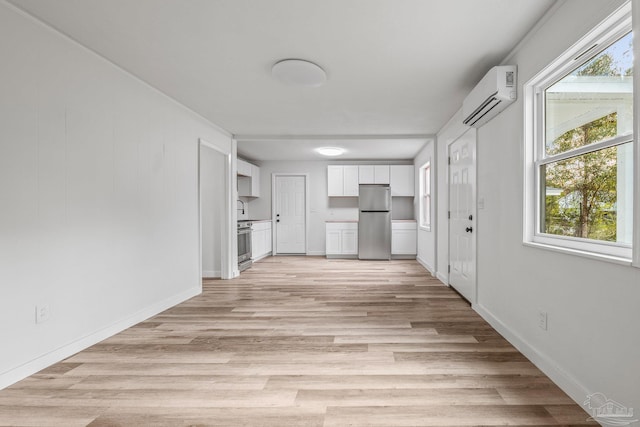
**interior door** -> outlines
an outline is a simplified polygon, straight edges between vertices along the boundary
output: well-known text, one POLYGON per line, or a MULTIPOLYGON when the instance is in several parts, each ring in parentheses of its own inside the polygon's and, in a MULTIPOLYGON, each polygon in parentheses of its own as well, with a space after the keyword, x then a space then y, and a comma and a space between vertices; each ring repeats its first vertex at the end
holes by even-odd
POLYGON ((275 180, 276 188, 276 252, 279 254, 306 254, 306 176, 276 176, 275 180))
POLYGON ((449 171, 449 262, 450 270, 449 279, 450 285, 472 304, 476 302, 476 234, 475 226, 476 222, 475 214, 476 184, 476 129, 471 129, 449 145, 449 156, 450 160, 449 171))

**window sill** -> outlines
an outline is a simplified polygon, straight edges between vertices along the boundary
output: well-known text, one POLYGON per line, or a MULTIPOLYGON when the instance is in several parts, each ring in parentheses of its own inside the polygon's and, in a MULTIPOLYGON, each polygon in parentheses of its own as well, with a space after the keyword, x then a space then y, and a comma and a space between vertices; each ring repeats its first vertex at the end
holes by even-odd
POLYGON ((523 242, 523 245, 535 248, 557 252, 572 255, 579 256, 591 259, 627 266, 632 266, 632 261, 631 259, 602 254, 598 253, 563 247, 534 242, 523 242))

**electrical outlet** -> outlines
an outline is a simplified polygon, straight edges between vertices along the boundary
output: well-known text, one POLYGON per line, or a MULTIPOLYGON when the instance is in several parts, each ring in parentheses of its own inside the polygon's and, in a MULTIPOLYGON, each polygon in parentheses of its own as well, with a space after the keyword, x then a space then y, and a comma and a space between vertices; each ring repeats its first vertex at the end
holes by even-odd
POLYGON ((40 305, 36 305, 35 309, 36 313, 36 322, 37 324, 42 323, 50 319, 51 313, 50 305, 48 304, 42 304, 40 305))
POLYGON ((547 312, 541 311, 539 311, 538 314, 538 325, 541 329, 546 331, 547 329, 547 312))

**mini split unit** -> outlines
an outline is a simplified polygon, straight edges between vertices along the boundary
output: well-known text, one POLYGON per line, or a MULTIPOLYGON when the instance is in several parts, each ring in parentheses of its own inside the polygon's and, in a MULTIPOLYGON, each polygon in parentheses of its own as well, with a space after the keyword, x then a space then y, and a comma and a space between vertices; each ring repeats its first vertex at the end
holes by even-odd
POLYGON ((496 66, 491 69, 476 86, 465 99, 463 103, 463 123, 476 128, 481 126, 490 120, 502 111, 517 99, 517 66, 496 66))

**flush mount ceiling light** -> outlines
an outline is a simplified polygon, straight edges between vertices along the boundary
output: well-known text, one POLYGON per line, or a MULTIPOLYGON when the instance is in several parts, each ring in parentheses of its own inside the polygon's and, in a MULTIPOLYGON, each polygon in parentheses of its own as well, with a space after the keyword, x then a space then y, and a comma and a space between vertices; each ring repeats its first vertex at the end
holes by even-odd
POLYGON ((274 64, 272 68, 272 75, 282 82, 288 85, 300 86, 317 87, 323 85, 327 80, 326 72, 319 66, 311 62, 299 59, 285 59, 274 64))
POLYGON ((324 156, 331 156, 329 157, 339 156, 345 153, 346 150, 342 148, 336 147, 322 147, 314 149, 316 152, 324 156))

